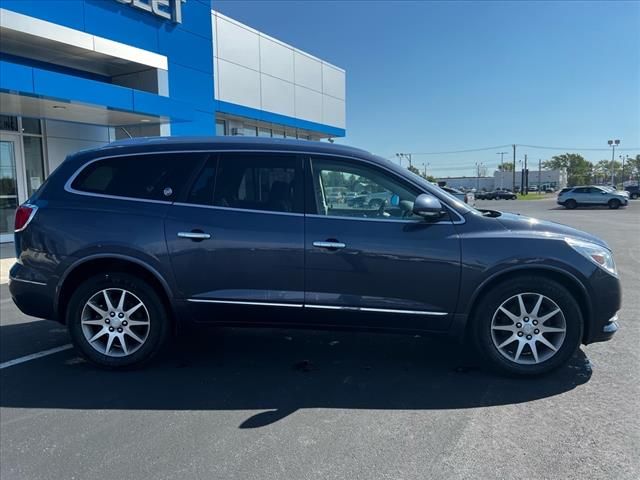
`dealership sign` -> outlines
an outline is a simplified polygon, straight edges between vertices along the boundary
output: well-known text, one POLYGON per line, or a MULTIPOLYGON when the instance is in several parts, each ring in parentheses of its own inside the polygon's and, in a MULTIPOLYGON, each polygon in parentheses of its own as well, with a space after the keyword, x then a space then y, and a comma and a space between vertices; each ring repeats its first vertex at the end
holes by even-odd
POLYGON ((186 3, 186 0, 115 0, 120 3, 131 5, 131 6, 148 12, 164 19, 173 21, 175 23, 182 23, 182 3, 186 3))

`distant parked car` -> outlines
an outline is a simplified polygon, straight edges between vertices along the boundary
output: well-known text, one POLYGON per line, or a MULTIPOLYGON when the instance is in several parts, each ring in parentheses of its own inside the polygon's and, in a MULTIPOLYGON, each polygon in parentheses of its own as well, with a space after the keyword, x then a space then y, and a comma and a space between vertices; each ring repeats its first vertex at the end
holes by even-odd
POLYGON ((489 192, 483 191, 479 191, 475 192, 475 199, 480 200, 484 200, 488 199, 489 192))
POLYGON ((513 200, 517 199, 517 195, 509 190, 497 190, 487 193, 486 199, 491 200, 501 200, 499 199, 513 200))
POLYGON ((387 190, 382 192, 368 193, 363 193, 353 198, 347 200, 347 205, 358 208, 366 207, 373 208, 379 208, 386 203, 386 204, 390 204, 391 198, 393 194, 387 190))
POLYGON ((529 186, 528 188, 528 192, 538 192, 538 186, 532 185, 534 186, 529 186))
POLYGON ((595 186, 580 186, 562 190, 559 194, 556 202, 568 209, 574 209, 579 206, 590 205, 607 205, 610 209, 615 209, 628 204, 628 197, 615 190, 609 190, 605 187, 595 186))
POLYGON ((464 192, 460 190, 445 186, 440 187, 440 188, 451 195, 466 203, 470 205, 475 205, 475 196, 473 192, 464 192))
POLYGON ((638 199, 640 196, 640 186, 636 185, 625 186, 625 191, 628 192, 630 198, 633 199, 638 199))

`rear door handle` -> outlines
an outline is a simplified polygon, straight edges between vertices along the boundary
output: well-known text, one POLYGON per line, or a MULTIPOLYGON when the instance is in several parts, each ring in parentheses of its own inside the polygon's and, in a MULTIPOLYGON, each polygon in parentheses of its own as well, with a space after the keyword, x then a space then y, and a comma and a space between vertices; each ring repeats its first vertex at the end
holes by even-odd
POLYGON ((183 238, 190 239, 195 241, 199 241, 211 238, 211 234, 205 233, 201 231, 193 231, 191 232, 178 232, 177 235, 179 238, 183 238))
POLYGON ((341 242, 333 241, 313 241, 313 246, 318 248, 333 249, 341 249, 346 247, 346 244, 341 242))

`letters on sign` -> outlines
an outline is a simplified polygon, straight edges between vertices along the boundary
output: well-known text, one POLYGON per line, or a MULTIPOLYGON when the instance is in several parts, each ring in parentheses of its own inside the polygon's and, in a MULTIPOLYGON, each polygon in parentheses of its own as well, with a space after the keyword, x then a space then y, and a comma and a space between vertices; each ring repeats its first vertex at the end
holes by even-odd
POLYGON ((116 0, 117 2, 131 6, 148 12, 164 19, 173 21, 175 23, 182 23, 182 3, 186 3, 186 0, 116 0))

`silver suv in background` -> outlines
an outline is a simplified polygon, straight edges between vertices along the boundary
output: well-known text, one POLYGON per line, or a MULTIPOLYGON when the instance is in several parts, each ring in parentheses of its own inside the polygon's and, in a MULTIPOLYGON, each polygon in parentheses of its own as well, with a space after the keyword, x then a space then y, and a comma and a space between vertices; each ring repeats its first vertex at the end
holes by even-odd
POLYGON ((605 187, 595 186, 576 186, 578 187, 566 188, 558 193, 557 203, 568 209, 574 209, 579 206, 592 205, 606 205, 611 209, 616 209, 622 206, 628 205, 628 195, 624 195, 619 191, 605 187))

